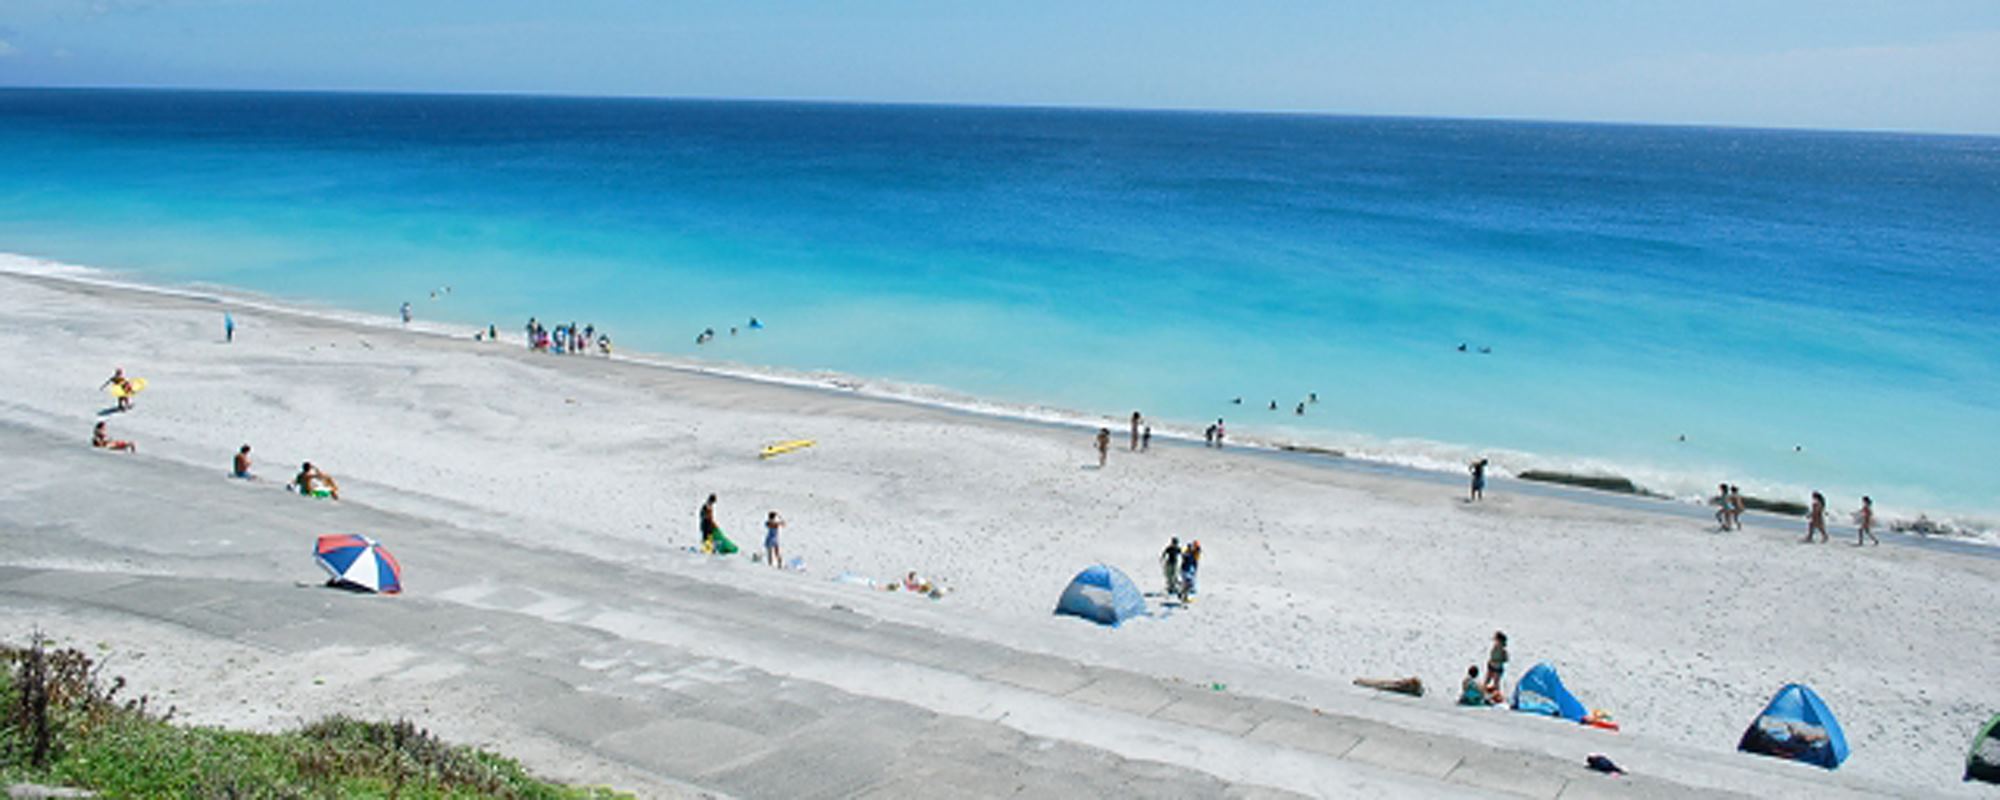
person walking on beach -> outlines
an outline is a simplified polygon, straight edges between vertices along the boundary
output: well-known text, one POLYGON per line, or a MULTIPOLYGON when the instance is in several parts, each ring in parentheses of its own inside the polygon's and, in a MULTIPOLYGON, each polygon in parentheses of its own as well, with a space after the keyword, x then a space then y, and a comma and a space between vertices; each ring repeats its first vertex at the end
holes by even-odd
POLYGON ((713 552, 715 535, 719 529, 715 520, 715 506, 718 499, 716 494, 710 494, 700 509, 699 522, 702 553, 713 552))
POLYGON ((125 375, 121 367, 115 369, 114 373, 99 389, 116 385, 120 389, 116 398, 116 407, 119 412, 128 411, 132 408, 133 384, 125 375))
POLYGON ((1138 411, 1134 411, 1131 416, 1129 450, 1136 451, 1140 449, 1140 430, 1142 422, 1142 414, 1138 411))
POLYGON ((1101 469, 1105 467, 1108 455, 1108 450, 1110 442, 1110 433, 1108 428, 1100 428, 1095 440, 1095 446, 1099 456, 1098 467, 1101 469))
POLYGON ((768 513, 765 525, 767 530, 764 545, 766 561, 776 568, 783 569, 783 561, 779 541, 779 531, 786 523, 774 509, 768 513))
POLYGON ((1486 669, 1485 686, 1489 693, 1500 693, 1501 683, 1508 660, 1507 637, 1504 632, 1495 631, 1486 669))
POLYGON ((250 471, 252 462, 250 457, 251 447, 247 444, 243 444, 233 459, 231 476, 238 479, 249 480, 255 480, 250 471))
POLYGON ((224 323, 225 333, 225 343, 233 343, 233 336, 236 326, 234 322, 233 317, 229 312, 225 312, 225 319, 224 323))
POLYGON ((132 453, 136 454, 136 445, 129 441, 111 439, 107 430, 107 423, 100 421, 95 424, 91 445, 95 448, 132 453))
POLYGON ((1728 488, 1728 500, 1730 511, 1730 521, 1734 529, 1741 531, 1742 527, 1741 518, 1746 509, 1746 505, 1739 486, 1731 485, 1728 488))
POLYGON ((1225 436, 1225 429, 1223 420, 1218 418, 1215 428, 1215 447, 1219 449, 1223 447, 1225 436))
POLYGON ((1482 499, 1486 481, 1485 472, 1489 459, 1481 458, 1470 464, 1471 481, 1470 494, 1468 503, 1482 499))
POLYGON ((1202 548, 1199 540, 1191 540, 1181 552, 1180 568, 1179 598, 1183 604, 1190 602, 1191 596, 1195 594, 1195 588, 1202 548))
POLYGON ((1856 546, 1863 546, 1863 537, 1879 546, 1879 540, 1872 532, 1873 518, 1872 499, 1865 495, 1862 499, 1862 507, 1856 512, 1857 528, 1857 539, 1856 546))
POLYGON ((402 323, 407 326, 412 321, 412 307, 410 303, 406 301, 401 305, 400 314, 402 323))
POLYGON ((1171 537, 1169 545, 1161 552, 1160 561, 1165 581, 1165 594, 1170 597, 1179 595, 1179 584, 1180 564, 1182 551, 1177 537, 1171 537))
POLYGON ((1717 508, 1715 515, 1720 531, 1726 532, 1732 530, 1733 505, 1727 484, 1718 484, 1718 494, 1715 500, 1717 508))
POLYGON ((1823 495, 1815 490, 1812 494, 1812 500, 1809 512, 1808 532, 1802 543, 1812 543, 1815 532, 1820 536, 1822 542, 1830 541, 1825 526, 1825 501, 1823 495))

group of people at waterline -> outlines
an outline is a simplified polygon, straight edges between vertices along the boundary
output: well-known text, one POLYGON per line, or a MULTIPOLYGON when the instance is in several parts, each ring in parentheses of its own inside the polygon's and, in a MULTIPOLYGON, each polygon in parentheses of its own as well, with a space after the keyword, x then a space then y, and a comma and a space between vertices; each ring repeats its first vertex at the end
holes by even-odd
MULTIPOLYGON (((1717 495, 1710 502, 1717 507, 1715 515, 1720 531, 1742 530, 1741 518, 1747 507, 1739 486, 1719 483, 1717 495)), ((1812 543, 1817 536, 1822 544, 1831 540, 1826 527, 1827 508, 1826 499, 1820 491, 1813 491, 1811 495, 1811 503, 1807 510, 1807 533, 1800 543, 1812 543)), ((1872 542, 1879 546, 1880 540, 1873 532, 1875 518, 1871 496, 1862 496, 1860 507, 1851 515, 1856 525, 1856 547, 1872 542)))

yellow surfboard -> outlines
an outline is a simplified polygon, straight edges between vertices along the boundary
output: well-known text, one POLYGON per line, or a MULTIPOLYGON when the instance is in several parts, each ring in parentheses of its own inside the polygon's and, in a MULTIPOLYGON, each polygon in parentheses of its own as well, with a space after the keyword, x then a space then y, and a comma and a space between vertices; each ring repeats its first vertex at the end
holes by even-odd
POLYGON ((106 386, 105 390, 115 398, 122 399, 135 395, 146 388, 148 382, 143 378, 129 378, 128 381, 131 387, 129 391, 122 385, 114 383, 106 386))
POLYGON ((761 450, 760 459, 766 459, 815 445, 816 440, 792 440, 768 446, 761 450))

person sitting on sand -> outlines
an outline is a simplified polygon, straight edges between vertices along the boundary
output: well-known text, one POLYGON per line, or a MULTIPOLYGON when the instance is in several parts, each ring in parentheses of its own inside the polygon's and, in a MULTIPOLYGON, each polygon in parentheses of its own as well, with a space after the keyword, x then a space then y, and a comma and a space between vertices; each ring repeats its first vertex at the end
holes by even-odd
POLYGON ((1099 456, 1099 461, 1098 465, 1101 470, 1106 464, 1110 439, 1110 433, 1108 428, 1100 428, 1095 439, 1095 447, 1099 456))
POLYGON ((779 531, 786 523, 775 510, 768 512, 766 524, 767 534, 764 543, 766 560, 774 567, 783 569, 783 560, 779 540, 779 531))
POLYGON ((1476 664, 1468 667, 1467 677, 1462 681, 1460 697, 1457 704, 1467 706, 1478 706, 1499 705, 1504 703, 1504 698, 1497 689, 1488 688, 1480 681, 1480 669, 1476 664))
POLYGON ((255 479, 250 471, 252 462, 250 457, 251 447, 247 444, 243 444, 233 459, 231 476, 238 479, 250 480, 255 479))
POLYGON ((1484 686, 1491 693, 1501 693, 1501 683, 1508 660, 1507 637, 1504 632, 1495 631, 1487 665, 1484 686))
POLYGON ((108 434, 106 422, 97 422, 94 428, 92 440, 92 446, 96 448, 136 453, 136 445, 129 441, 111 439, 108 434))
POLYGON ((316 467, 309 462, 304 462, 292 485, 301 495, 339 500, 339 488, 332 476, 316 467))
POLYGON ((1862 499, 1862 507, 1856 512, 1857 530, 1857 539, 1856 546, 1862 546, 1864 537, 1879 546, 1879 539, 1872 532, 1874 514, 1872 508, 1872 499, 1865 495, 1862 499))

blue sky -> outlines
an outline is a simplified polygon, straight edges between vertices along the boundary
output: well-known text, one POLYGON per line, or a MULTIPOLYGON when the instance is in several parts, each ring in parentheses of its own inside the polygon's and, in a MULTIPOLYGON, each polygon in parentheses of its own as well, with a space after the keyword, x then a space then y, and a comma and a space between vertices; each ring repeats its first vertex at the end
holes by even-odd
POLYGON ((2000 0, 1763 0, 1655 2, 1616 0, 1440 0, 1433 2, 1091 0, 824 0, 820 2, 619 0, 0 0, 0 86, 145 86, 588 94, 1272 110, 2000 133, 2000 0))

